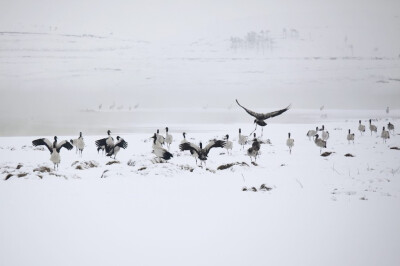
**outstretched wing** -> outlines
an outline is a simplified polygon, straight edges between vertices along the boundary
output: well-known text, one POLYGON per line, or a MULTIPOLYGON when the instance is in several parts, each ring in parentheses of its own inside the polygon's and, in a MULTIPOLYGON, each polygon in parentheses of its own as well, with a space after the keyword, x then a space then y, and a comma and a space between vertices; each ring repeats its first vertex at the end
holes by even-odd
POLYGON ((277 116, 285 112, 290 109, 291 105, 290 105, 283 109, 277 111, 266 113, 257 113, 248 109, 241 105, 240 104, 236 98, 236 100, 237 104, 244 109, 247 113, 256 118, 259 120, 264 120, 273 117, 277 116))
POLYGON ((107 138, 103 138, 103 139, 96 140, 95 143, 97 147, 97 148, 101 148, 102 150, 102 148, 107 146, 107 142, 106 144, 107 138))
POLYGON ((128 146, 128 144, 124 139, 120 138, 120 139, 115 145, 115 147, 118 146, 124 149, 126 149, 128 146))
POLYGON ((47 147, 51 154, 53 150, 52 148, 52 144, 48 139, 44 138, 40 139, 39 139, 32 141, 32 145, 34 146, 38 146, 43 145, 47 147))
POLYGON ((192 154, 194 152, 198 154, 199 154, 200 150, 200 148, 196 145, 190 142, 186 142, 181 144, 180 143, 179 147, 181 151, 189 150, 192 154))
POLYGON ((63 148, 63 147, 69 150, 73 149, 73 147, 71 143, 66 140, 61 141, 59 144, 58 142, 56 148, 57 152, 60 152, 61 148, 63 148))
POLYGON ((226 144, 226 141, 218 140, 213 140, 209 142, 209 143, 204 149, 206 153, 207 154, 208 154, 211 148, 215 148, 219 147, 223 148, 226 144))

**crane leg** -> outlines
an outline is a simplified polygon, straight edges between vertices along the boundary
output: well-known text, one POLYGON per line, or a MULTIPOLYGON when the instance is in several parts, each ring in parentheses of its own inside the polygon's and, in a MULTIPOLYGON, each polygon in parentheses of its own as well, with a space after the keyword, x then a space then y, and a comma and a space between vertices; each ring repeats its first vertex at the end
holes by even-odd
POLYGON ((256 131, 257 127, 257 123, 255 127, 255 128, 249 135, 250 137, 252 133, 256 131))

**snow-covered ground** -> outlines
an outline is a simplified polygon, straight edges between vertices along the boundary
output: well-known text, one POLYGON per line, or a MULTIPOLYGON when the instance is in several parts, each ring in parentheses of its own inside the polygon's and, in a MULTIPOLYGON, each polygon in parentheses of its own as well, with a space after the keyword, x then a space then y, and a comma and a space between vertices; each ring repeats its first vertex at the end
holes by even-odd
MULTIPOLYGON (((382 128, 390 121, 398 128, 399 116, 376 115, 379 119, 372 122, 378 127, 378 134, 371 135, 368 129, 362 137, 357 130, 359 114, 345 118, 337 111, 337 119, 313 118, 314 123, 272 123, 265 128, 263 140, 269 139, 271 144, 261 144, 261 153, 256 165, 251 164, 249 158, 237 143, 239 126, 247 134, 253 130, 252 123, 184 125, 168 126, 175 139, 170 149, 174 156, 168 163, 154 163, 150 139, 151 134, 156 128, 150 127, 134 133, 113 132, 113 136, 121 135, 129 144, 128 149, 120 151, 114 164, 106 164, 113 160, 98 153, 93 142, 106 135, 84 135, 86 147, 81 158, 73 151, 62 150, 59 171, 41 172, 40 167, 53 168, 48 151, 32 147, 31 141, 42 136, 0 137, 0 170, 1 174, 0 191, 0 265, 400 265, 400 229, 400 151, 389 148, 400 147, 400 136, 395 132, 385 145, 379 136, 382 128), (196 166, 195 161, 188 153, 178 151, 183 131, 187 132, 187 139, 196 143, 229 135, 234 144, 232 155, 227 155, 225 149, 211 149, 206 169, 196 166), (321 157, 319 149, 306 135, 307 131, 323 124, 330 134, 326 151, 335 152, 327 157, 321 157), (296 141, 291 155, 286 145, 288 131, 296 141), (349 128, 356 134, 355 143, 349 144, 346 137, 349 128), (240 163, 224 170, 218 170, 219 166, 230 163, 240 163), (260 190, 262 184, 271 189, 260 190), (345 157, 348 152, 355 157, 345 157), (246 186, 250 191, 242 191, 246 186), (251 191, 254 186, 258 192, 251 191)), ((72 136, 58 136, 59 140, 76 138, 79 130, 72 136)), ((362 122, 368 126, 367 116, 362 122)))
MULTIPOLYGON (((388 22, 373 28, 366 26, 335 29, 323 26, 299 28, 297 38, 283 37, 281 23, 278 30, 264 29, 271 21, 238 33, 221 30, 217 37, 204 38, 188 24, 196 39, 144 41, 137 36, 85 30, 85 25, 75 33, 59 27, 14 26, 0 30, 0 265, 75 265, 333 265, 400 265, 400 150, 400 137, 397 130, 385 144, 380 137, 381 128, 391 121, 398 131, 400 124, 399 98, 400 64, 396 26, 385 29, 382 25, 397 25, 398 16, 376 16, 375 9, 364 18, 377 17, 388 22), (268 121, 256 166, 237 143, 239 127, 246 135, 254 129, 253 121, 235 102, 236 97, 245 106, 260 112, 269 112, 292 104, 293 109, 268 121), (55 172, 46 148, 32 147, 32 140, 44 137, 51 139, 57 134, 59 140, 76 138, 82 130, 86 145, 82 158, 74 151, 61 150, 61 167, 55 172), (184 131, 189 141, 206 144, 211 139, 221 139, 228 133, 234 144, 232 154, 228 155, 225 149, 211 149, 206 168, 198 167, 189 153, 177 150, 184 131), (174 138, 171 148, 174 157, 166 163, 155 163, 150 138, 157 128, 164 134, 167 125, 174 138), (120 151, 115 160, 98 153, 94 141, 105 137, 108 129, 128 142, 128 149, 120 151), (242 37, 249 31, 267 30, 272 38, 268 46, 232 48, 232 36, 242 37), (307 131, 323 124, 330 134, 326 151, 333 152, 327 157, 320 156, 320 149, 306 137, 307 131), (286 145, 288 131, 296 141, 291 155, 286 145), (370 117, 378 128, 378 134, 369 134, 368 123, 370 117), (362 137, 357 130, 359 118, 368 128, 362 137), (346 138, 349 128, 356 134, 355 142, 349 144, 346 138), (388 105, 391 113, 384 112, 388 105)), ((141 29, 129 20, 124 27, 141 29)), ((164 32, 164 27, 157 28, 154 35, 164 32)), ((336 20, 344 14, 331 13, 336 20)), ((5 12, 14 21, 13 12, 5 12)), ((74 7, 67 1, 66 9, 74 7)), ((68 15, 67 26, 73 22, 68 15)))

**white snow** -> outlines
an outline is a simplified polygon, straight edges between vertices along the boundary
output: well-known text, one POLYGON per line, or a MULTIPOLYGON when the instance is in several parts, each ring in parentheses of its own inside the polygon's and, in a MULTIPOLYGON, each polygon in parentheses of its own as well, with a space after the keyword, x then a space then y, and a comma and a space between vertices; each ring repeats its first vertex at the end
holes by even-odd
MULTIPOLYGON (((40 173, 34 170, 41 166, 53 167, 47 150, 33 149, 30 143, 34 138, 51 136, 0 137, 0 168, 2 180, 10 173, 14 175, 7 180, 0 182, 0 265, 395 265, 399 265, 400 221, 400 152, 389 147, 400 147, 400 135, 394 135, 384 144, 379 134, 360 136, 358 130, 358 113, 353 119, 318 119, 313 123, 273 123, 266 126, 264 139, 269 138, 272 144, 262 144, 257 166, 250 164, 250 159, 237 143, 239 126, 244 134, 253 131, 252 123, 201 125, 196 128, 181 124, 179 129, 169 126, 174 139, 170 151, 175 155, 168 163, 154 163, 154 156, 151 152, 151 133, 112 133, 124 138, 129 144, 126 150, 121 149, 114 164, 106 165, 112 160, 97 153, 94 141, 107 135, 88 135, 83 131, 86 145, 81 159, 74 151, 61 150, 61 165, 58 172, 40 173), (188 132, 188 141, 207 143, 209 139, 222 138, 228 133, 234 143, 232 155, 227 155, 225 149, 211 149, 206 169, 195 166, 195 159, 187 153, 179 152, 178 147, 182 138, 182 131, 188 132), (306 137, 307 130, 322 125, 331 133, 326 151, 334 152, 328 157, 321 157, 317 146, 306 137), (346 138, 348 128, 356 132, 355 143, 349 145, 346 138), (291 156, 286 143, 288 131, 295 142, 291 156), (219 165, 245 162, 249 166, 237 164, 225 170, 217 170, 219 165), (242 191, 243 187, 255 187, 259 192, 242 191), (258 190, 263 183, 272 190, 267 191, 258 190), (356 157, 344 157, 349 152, 356 157), (75 169, 79 164, 83 170, 75 169)), ((388 117, 373 122, 380 128, 391 121, 395 126, 399 124, 398 116, 388 117)), ((60 140, 72 138, 76 134, 69 136, 58 136, 60 140)))

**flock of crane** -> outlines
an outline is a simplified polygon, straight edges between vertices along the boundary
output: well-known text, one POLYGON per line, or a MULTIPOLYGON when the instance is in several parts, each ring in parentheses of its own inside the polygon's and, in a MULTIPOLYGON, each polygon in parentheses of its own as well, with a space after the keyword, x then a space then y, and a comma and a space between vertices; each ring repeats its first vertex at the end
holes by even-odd
MULTIPOLYGON (((258 125, 262 127, 267 126, 266 119, 280 115, 290 109, 290 105, 283 109, 268 113, 257 113, 244 107, 236 100, 237 104, 249 114, 255 118, 254 123, 256 128, 248 135, 243 135, 239 127, 238 143, 243 151, 246 145, 251 143, 251 147, 247 148, 247 154, 250 158, 251 162, 255 163, 259 155, 262 142, 255 134, 258 125)), ((228 133, 223 140, 212 139, 204 148, 202 142, 197 145, 186 140, 186 133, 182 132, 183 138, 179 146, 180 151, 189 151, 192 157, 194 157, 197 165, 199 160, 200 166, 205 165, 209 153, 212 148, 225 148, 228 154, 232 151, 233 143, 229 139, 228 133)), ((32 141, 33 146, 46 146, 51 155, 50 160, 54 165, 54 169, 58 168, 60 161, 60 151, 63 147, 70 151, 75 145, 77 153, 82 154, 85 144, 81 131, 78 139, 64 140, 58 143, 56 135, 52 144, 48 139, 43 138, 32 141)), ((169 150, 174 138, 169 132, 169 128, 165 127, 165 137, 161 135, 158 129, 150 139, 152 139, 152 153, 161 161, 167 161, 174 157, 169 150)), ((111 135, 111 131, 108 129, 106 138, 96 140, 95 143, 98 152, 102 151, 107 156, 116 158, 117 153, 122 149, 127 149, 128 143, 118 135, 115 142, 111 135)), ((321 129, 309 130, 306 135, 309 139, 314 138, 314 142, 320 149, 320 154, 323 148, 327 148, 327 142, 329 138, 329 132, 325 130, 324 124, 321 129)), ((390 136, 390 131, 394 131, 394 125, 389 122, 387 131, 383 126, 381 137, 385 143, 390 136)), ((294 145, 294 140, 291 136, 289 132, 286 144, 288 146, 290 154, 294 145)), ((348 143, 354 142, 355 135, 349 128, 347 136, 348 143)), ((371 118, 369 121, 369 127, 372 136, 373 132, 377 133, 377 127, 372 124, 371 118)), ((365 128, 360 119, 358 129, 362 135, 365 131, 365 128)), ((263 133, 262 129, 261 138, 263 133)))
MULTIPOLYGON (((315 130, 310 130, 306 133, 309 139, 314 138, 314 141, 317 146, 320 147, 320 154, 322 151, 322 149, 327 147, 327 141, 329 138, 329 132, 324 130, 326 129, 323 124, 320 130, 317 126, 315 130), (321 131, 321 139, 318 133, 321 131)), ((394 125, 389 122, 387 126, 387 131, 384 125, 382 128, 381 137, 384 143, 390 138, 390 130, 394 135, 394 125)), ((348 129, 347 140, 349 144, 355 140, 355 134, 351 133, 351 129, 348 129)), ((372 137, 373 132, 377 133, 377 127, 372 124, 372 119, 369 119, 369 129, 372 137)), ((362 136, 364 132, 365 134, 366 129, 365 125, 363 125, 361 120, 359 120, 358 130, 362 136)), ((289 139, 287 141, 287 146, 291 148, 294 144, 294 140, 290 138, 290 132, 289 135, 289 139)))

